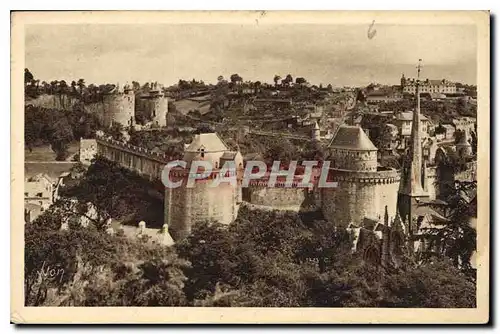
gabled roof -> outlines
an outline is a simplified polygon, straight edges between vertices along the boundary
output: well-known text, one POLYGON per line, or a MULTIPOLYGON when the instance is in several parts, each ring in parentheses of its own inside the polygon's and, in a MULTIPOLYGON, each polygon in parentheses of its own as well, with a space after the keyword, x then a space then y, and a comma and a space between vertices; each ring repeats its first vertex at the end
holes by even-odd
POLYGON ((353 150, 364 151, 373 151, 378 150, 368 137, 361 127, 353 126, 341 125, 338 129, 336 134, 330 143, 329 147, 334 148, 353 150))
POLYGON ((197 134, 191 143, 186 147, 185 152, 198 152, 199 149, 203 148, 207 152, 214 152, 229 151, 228 147, 216 133, 203 133, 201 134, 197 134))
POLYGON ((431 225, 440 224, 445 224, 449 222, 449 220, 437 212, 433 209, 427 206, 420 206, 415 209, 415 215, 418 216, 425 218, 423 220, 422 227, 425 228, 433 226, 431 225))

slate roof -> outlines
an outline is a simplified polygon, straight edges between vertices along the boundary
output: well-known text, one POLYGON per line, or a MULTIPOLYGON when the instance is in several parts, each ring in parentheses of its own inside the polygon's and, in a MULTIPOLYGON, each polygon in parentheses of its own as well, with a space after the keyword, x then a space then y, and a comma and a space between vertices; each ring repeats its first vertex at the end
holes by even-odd
POLYGON ((367 151, 373 151, 378 150, 368 137, 361 127, 355 126, 351 126, 343 125, 339 127, 337 132, 335 136, 332 140, 329 146, 332 148, 346 149, 350 150, 367 151))
POLYGON ((204 148, 205 152, 209 153, 210 152, 214 152, 229 151, 228 147, 216 133, 203 133, 201 134, 197 134, 191 143, 186 147, 185 152, 198 152, 199 149, 204 148))

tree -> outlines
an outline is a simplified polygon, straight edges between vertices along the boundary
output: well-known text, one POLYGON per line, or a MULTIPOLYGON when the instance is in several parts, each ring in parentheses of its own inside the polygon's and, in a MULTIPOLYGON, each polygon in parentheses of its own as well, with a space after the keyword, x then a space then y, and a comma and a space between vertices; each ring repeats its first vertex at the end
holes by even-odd
POLYGON ((450 194, 447 199, 447 213, 449 222, 436 228, 431 228, 426 232, 435 237, 431 239, 432 246, 436 240, 440 246, 439 251, 451 260, 454 265, 467 271, 471 270, 471 264, 470 262, 472 255, 476 249, 477 234, 475 229, 471 224, 471 216, 477 216, 476 208, 473 202, 467 200, 463 195, 470 187, 476 187, 475 183, 456 181, 454 184, 454 192, 450 194))
POLYGON ((190 264, 178 258, 172 250, 166 247, 144 244, 137 240, 110 235, 91 227, 83 228, 75 225, 68 230, 61 230, 55 225, 46 224, 48 220, 58 220, 62 216, 52 213, 46 213, 33 223, 26 226, 25 233, 25 302, 28 306, 185 306, 185 297, 182 289, 185 278, 182 271, 190 264))
POLYGON ((147 82, 141 87, 142 92, 147 93, 150 91, 150 84, 151 83, 147 82))
POLYGON ((301 85, 305 85, 303 84, 307 83, 306 79, 305 79, 302 77, 297 77, 296 80, 296 84, 301 85))
POLYGON ((69 145, 74 138, 73 133, 71 126, 68 121, 67 117, 62 117, 55 121, 55 122, 50 129, 50 144, 52 149, 56 154, 56 161, 65 161, 69 154, 68 151, 69 145))
POLYGON ((50 91, 50 84, 45 81, 42 81, 41 83, 42 87, 42 91, 44 94, 48 94, 50 91))
POLYGON ((467 103, 465 99, 463 98, 459 98, 456 103, 456 109, 458 114, 461 115, 465 115, 467 112, 467 103))
POLYGON ((232 74, 230 77, 230 79, 231 83, 236 84, 238 84, 242 82, 243 80, 243 78, 237 74, 232 74))
POLYGON ((132 81, 132 87, 135 92, 139 92, 141 88, 140 83, 136 81, 132 81))
POLYGON ((62 94, 66 94, 68 90, 68 86, 65 80, 61 80, 59 83, 60 93, 62 94))
POLYGON ((278 81, 282 79, 281 78, 279 75, 275 75, 273 79, 273 80, 275 84, 276 87, 278 85, 278 81))
POLYGON ((379 124, 379 126, 370 128, 370 139, 372 139, 374 145, 380 150, 386 150, 392 147, 393 139, 392 133, 392 129, 386 124, 385 125, 379 124))
POLYGON ((70 85, 71 87, 71 92, 72 94, 76 94, 77 93, 76 88, 76 82, 73 80, 70 85))
POLYGON ((124 130, 123 125, 117 122, 113 122, 111 125, 111 127, 104 132, 106 132, 113 137, 114 140, 121 141, 124 139, 124 133, 123 135, 124 130))
POLYGON ((401 307, 406 308, 413 307, 436 308, 472 308, 476 307, 476 287, 473 281, 469 279, 461 272, 447 261, 439 260, 435 260, 429 263, 418 266, 410 266, 403 270, 387 276, 384 288, 386 292, 380 307, 401 307))
POLYGON ((123 286, 120 292, 122 303, 129 306, 185 306, 187 302, 183 291, 185 278, 182 270, 188 267, 188 263, 184 260, 179 259, 174 253, 170 252, 167 256, 162 259, 155 259, 147 261, 139 265, 138 270, 123 286))
POLYGON ((256 81, 254 84, 254 94, 257 94, 259 92, 262 85, 260 81, 256 81))
POLYGON ((287 86, 288 85, 289 85, 293 83, 293 78, 291 74, 288 74, 284 80, 287 86))
POLYGON ((80 91, 80 96, 83 96, 83 91, 85 87, 85 83, 84 79, 80 78, 77 83, 78 86, 80 91))
POLYGON ((59 92, 59 82, 56 80, 54 80, 50 82, 50 89, 51 87, 50 92, 51 94, 55 94, 59 92))
POLYGON ((32 80, 34 80, 34 76, 33 75, 29 70, 28 68, 25 68, 24 73, 24 79, 25 85, 31 83, 32 80))

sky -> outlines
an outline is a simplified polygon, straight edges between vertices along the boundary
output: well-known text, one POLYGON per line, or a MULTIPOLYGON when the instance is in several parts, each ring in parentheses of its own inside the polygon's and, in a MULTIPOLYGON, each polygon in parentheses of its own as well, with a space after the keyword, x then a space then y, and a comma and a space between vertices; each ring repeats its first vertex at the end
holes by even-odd
POLYGON ((471 25, 422 25, 418 26, 402 25, 373 25, 370 31, 377 33, 371 38, 367 37, 371 25, 323 25, 305 24, 267 25, 201 24, 191 25, 167 24, 87 25, 80 24, 62 25, 27 25, 25 40, 25 65, 40 81, 85 79, 86 83, 129 83, 133 80, 143 83, 156 81, 165 85, 172 85, 180 80, 202 80, 208 83, 215 83, 219 74, 227 78, 236 72, 246 80, 272 82, 275 74, 284 77, 288 74, 303 77, 313 84, 340 86, 362 86, 370 83, 399 84, 402 72, 407 77, 414 77, 419 57, 423 60, 422 78, 445 79, 476 85, 477 37, 476 27, 471 25))

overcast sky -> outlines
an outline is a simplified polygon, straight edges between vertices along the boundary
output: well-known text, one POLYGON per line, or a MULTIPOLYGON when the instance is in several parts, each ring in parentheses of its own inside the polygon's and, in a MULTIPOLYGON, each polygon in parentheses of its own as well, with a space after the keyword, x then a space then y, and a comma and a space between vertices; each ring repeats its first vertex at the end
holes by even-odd
POLYGON ((174 84, 180 79, 200 79, 206 82, 215 82, 219 74, 227 78, 236 72, 246 80, 257 80, 272 82, 274 74, 284 76, 289 73, 294 77, 301 76, 313 84, 330 83, 334 86, 353 85, 364 85, 374 82, 386 84, 398 84, 402 73, 409 77, 415 76, 415 67, 419 57, 423 59, 422 77, 433 79, 447 79, 476 85, 476 59, 477 47, 476 28, 472 26, 403 26, 373 25, 376 33, 372 40, 368 38, 368 25, 163 25, 36 25, 28 26, 26 32, 26 65, 37 79, 48 81, 64 79, 68 81, 84 78, 87 83, 115 83, 157 81, 166 85, 174 84))

